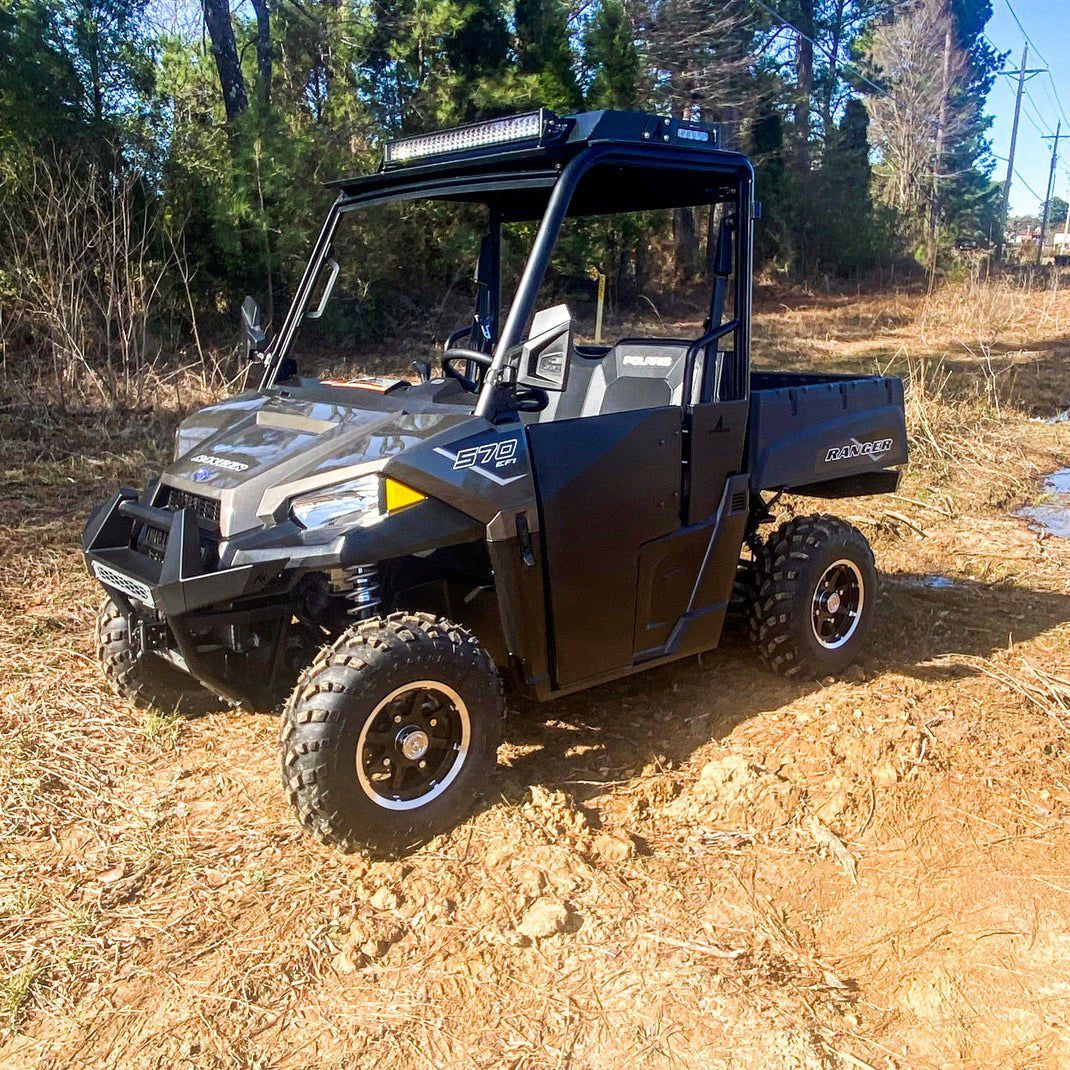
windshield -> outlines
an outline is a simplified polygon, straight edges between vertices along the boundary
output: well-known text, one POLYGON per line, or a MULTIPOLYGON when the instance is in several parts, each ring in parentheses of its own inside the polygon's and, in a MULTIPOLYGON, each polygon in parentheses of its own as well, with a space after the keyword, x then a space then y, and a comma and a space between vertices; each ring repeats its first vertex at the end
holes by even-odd
MULTIPOLYGON (((447 344, 490 351, 499 319, 492 250, 485 248, 499 227, 488 208, 482 205, 427 200, 381 203, 342 213, 289 350, 285 377, 346 379, 361 376, 412 376, 412 361, 427 361, 435 368, 447 344)), ((533 226, 508 227, 503 235, 502 295, 507 301, 515 286, 533 226)))
MULTIPOLYGON (((694 340, 710 325, 729 322, 747 296, 735 286, 738 175, 690 166, 667 168, 611 159, 582 168, 577 156, 558 178, 530 185, 525 175, 467 185, 457 176, 435 184, 399 186, 394 199, 349 201, 335 210, 317 244, 316 270, 306 274, 295 294, 295 306, 274 346, 273 383, 319 380, 342 386, 369 377, 452 376, 467 393, 480 395, 475 410, 483 416, 494 406, 496 390, 485 390, 491 353, 498 362, 513 359, 503 346, 524 340, 534 313, 565 305, 571 320, 570 338, 582 361, 616 362, 615 343, 640 338, 694 340), (443 364, 444 351, 460 349, 464 351, 443 364), (527 220, 503 224, 501 212, 527 220), (488 201, 441 199, 445 193, 488 201), (723 247, 730 266, 717 268, 723 247)), ((741 361, 738 338, 728 332, 708 354, 728 368, 726 383, 741 361)), ((666 354, 627 354, 627 367, 661 367, 666 354)), ((500 362, 491 383, 510 381, 500 362)))

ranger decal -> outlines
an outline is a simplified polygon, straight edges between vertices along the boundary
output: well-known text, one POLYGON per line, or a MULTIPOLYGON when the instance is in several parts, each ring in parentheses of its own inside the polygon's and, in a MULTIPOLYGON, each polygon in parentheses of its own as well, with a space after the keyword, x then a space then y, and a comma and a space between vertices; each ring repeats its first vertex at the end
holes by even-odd
POLYGON ((228 471, 238 473, 246 471, 250 465, 245 463, 232 460, 204 454, 200 454, 192 458, 193 461, 200 464, 207 464, 228 471))
POLYGON ((869 456, 875 457, 891 450, 894 441, 890 438, 862 442, 853 438, 850 443, 832 447, 826 452, 825 463, 852 459, 869 456))

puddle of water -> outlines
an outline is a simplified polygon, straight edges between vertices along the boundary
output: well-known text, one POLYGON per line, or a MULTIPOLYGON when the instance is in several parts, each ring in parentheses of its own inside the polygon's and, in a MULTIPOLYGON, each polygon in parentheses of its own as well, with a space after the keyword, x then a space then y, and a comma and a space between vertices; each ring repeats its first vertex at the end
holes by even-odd
POLYGON ((1029 520, 1032 526, 1041 528, 1050 534, 1064 538, 1070 538, 1070 504, 1061 506, 1045 505, 1022 508, 1017 515, 1029 520))
POLYGON ((1042 503, 1020 509, 1016 515, 1028 520, 1033 527, 1038 527, 1050 534, 1063 538, 1070 538, 1070 468, 1064 468, 1053 473, 1045 479, 1044 488, 1051 499, 1042 503))
POLYGON ((1054 415, 1049 417, 1043 418, 1043 422, 1050 425, 1065 423, 1070 421, 1070 409, 1065 409, 1054 415))
POLYGON ((1055 472, 1045 480, 1045 489, 1051 492, 1062 494, 1070 494, 1070 468, 1065 468, 1055 472))
POLYGON ((920 586, 933 589, 943 589, 952 588, 956 586, 955 582, 948 577, 940 575, 933 575, 924 577, 920 581, 920 586))
POLYGON ((907 587, 933 589, 948 589, 963 586, 950 578, 939 574, 916 577, 903 577, 898 581, 907 587))

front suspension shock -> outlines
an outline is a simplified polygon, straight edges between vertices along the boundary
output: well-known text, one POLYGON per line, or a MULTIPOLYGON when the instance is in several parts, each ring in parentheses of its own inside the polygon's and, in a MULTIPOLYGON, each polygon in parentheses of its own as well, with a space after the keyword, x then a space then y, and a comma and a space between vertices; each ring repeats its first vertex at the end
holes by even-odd
POLYGON ((382 585, 378 566, 373 564, 350 566, 344 570, 344 595, 351 605, 348 615, 359 620, 365 620, 378 615, 382 602, 382 585))

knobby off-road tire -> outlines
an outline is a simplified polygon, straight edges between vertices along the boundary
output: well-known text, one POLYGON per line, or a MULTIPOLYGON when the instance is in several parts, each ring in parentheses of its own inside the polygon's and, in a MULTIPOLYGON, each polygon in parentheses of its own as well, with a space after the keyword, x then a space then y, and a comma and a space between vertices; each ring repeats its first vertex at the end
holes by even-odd
POLYGON ((783 676, 818 678, 840 672, 853 662, 864 647, 875 618, 876 572, 872 550, 863 535, 853 526, 838 518, 822 515, 803 516, 782 524, 764 546, 756 561, 757 592, 750 615, 749 633, 766 665, 783 676))
POLYGON ((728 606, 726 612, 724 626, 725 630, 733 632, 746 632, 748 628, 753 606, 757 593, 757 572, 754 559, 739 561, 728 606))
POLYGON ((99 611, 96 628, 97 653, 105 676, 121 695, 141 708, 155 707, 164 711, 193 715, 202 713, 212 705, 213 697, 190 677, 154 654, 141 652, 131 633, 127 622, 113 601, 107 598, 99 611))
POLYGON ((455 825, 470 809, 473 798, 495 763, 504 711, 503 685, 493 661, 468 629, 425 613, 398 613, 357 623, 319 653, 299 681, 286 706, 281 726, 281 766, 285 790, 302 824, 323 842, 347 850, 365 849, 377 854, 396 855, 455 825))

